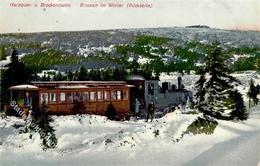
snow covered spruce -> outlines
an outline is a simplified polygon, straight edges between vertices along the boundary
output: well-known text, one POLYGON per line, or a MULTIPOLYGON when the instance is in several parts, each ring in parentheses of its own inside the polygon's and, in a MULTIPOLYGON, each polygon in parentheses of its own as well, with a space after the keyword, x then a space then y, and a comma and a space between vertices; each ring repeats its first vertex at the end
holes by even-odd
POLYGON ((235 87, 239 85, 239 81, 228 73, 228 69, 221 58, 221 47, 215 47, 211 55, 208 56, 206 63, 206 67, 202 73, 199 79, 195 84, 196 91, 195 96, 196 101, 195 102, 195 108, 206 115, 209 115, 218 119, 224 119, 229 120, 236 119, 243 120, 247 119, 248 115, 243 99, 241 94, 235 87))

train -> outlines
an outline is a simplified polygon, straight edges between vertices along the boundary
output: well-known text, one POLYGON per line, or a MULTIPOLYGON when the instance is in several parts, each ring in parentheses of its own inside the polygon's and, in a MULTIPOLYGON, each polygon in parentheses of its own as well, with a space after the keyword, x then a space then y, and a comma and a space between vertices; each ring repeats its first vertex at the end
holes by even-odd
MULTIPOLYGON (((174 85, 170 85, 170 83, 164 82, 160 85, 158 80, 146 80, 141 77, 132 77, 125 81, 46 81, 30 82, 30 84, 17 85, 9 88, 10 92, 10 102, 15 101, 24 112, 28 113, 29 110, 36 112, 46 111, 48 114, 57 115, 89 114, 100 115, 106 115, 108 109, 112 106, 116 113, 117 119, 126 119, 135 113, 135 108, 136 100, 140 100, 140 109, 145 109, 147 105, 150 101, 153 101, 158 109, 160 109, 185 103, 187 100, 192 98, 192 93, 184 88, 179 78, 178 79, 178 88, 174 85)), ((13 115, 15 112, 11 105, 7 104, 3 107, 7 115, 13 115)))

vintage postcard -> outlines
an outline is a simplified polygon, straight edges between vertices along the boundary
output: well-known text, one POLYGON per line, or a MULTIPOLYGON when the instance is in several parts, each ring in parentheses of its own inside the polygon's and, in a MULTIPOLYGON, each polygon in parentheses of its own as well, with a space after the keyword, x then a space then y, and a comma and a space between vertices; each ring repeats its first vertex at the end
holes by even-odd
POLYGON ((0 109, 0 166, 7 166, 119 166, 260 166, 260 17, 260 0, 254 0, 1 0, 0 7, 0 109))

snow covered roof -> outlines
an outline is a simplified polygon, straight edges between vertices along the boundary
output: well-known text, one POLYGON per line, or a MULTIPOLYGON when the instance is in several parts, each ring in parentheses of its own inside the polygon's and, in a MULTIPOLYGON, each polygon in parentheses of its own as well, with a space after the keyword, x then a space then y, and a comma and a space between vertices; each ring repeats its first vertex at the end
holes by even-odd
POLYGON ((36 90, 40 89, 36 86, 24 84, 22 85, 20 85, 9 87, 9 90, 36 90))
POLYGON ((136 87, 133 85, 125 85, 128 87, 136 87))
POLYGON ((139 75, 130 75, 132 76, 128 76, 127 79, 128 80, 145 80, 145 78, 143 76, 139 75))
POLYGON ((63 89, 75 89, 88 88, 88 86, 82 85, 70 85, 66 86, 67 85, 63 86, 59 86, 58 88, 63 89))
POLYGON ((126 85, 127 83, 123 81, 39 81, 37 82, 31 82, 32 84, 40 87, 43 86, 61 86, 65 85, 63 86, 76 85, 87 85, 85 86, 92 85, 100 86, 103 85, 107 86, 110 85, 126 85))

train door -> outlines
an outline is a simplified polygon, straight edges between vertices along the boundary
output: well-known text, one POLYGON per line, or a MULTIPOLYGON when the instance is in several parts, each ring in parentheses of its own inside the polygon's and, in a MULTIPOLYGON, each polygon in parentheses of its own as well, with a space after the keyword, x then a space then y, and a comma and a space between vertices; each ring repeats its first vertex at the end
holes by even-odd
POLYGON ((140 103, 140 109, 143 109, 145 106, 145 80, 128 80, 128 84, 132 85, 134 86, 130 88, 130 108, 131 112, 135 113, 136 103, 137 99, 140 103))

